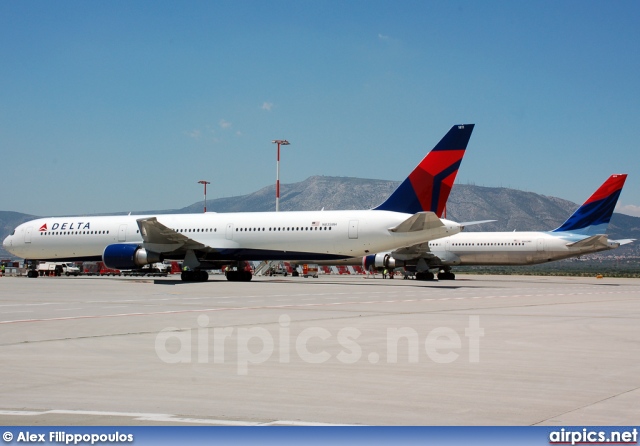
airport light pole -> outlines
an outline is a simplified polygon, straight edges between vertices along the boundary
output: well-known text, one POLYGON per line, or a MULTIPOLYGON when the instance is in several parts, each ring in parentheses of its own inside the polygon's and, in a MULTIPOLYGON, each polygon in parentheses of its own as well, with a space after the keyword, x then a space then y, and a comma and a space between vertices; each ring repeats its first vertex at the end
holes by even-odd
POLYGON ((280 184, 279 180, 280 164, 280 145, 289 145, 290 143, 286 140, 274 140, 271 142, 277 144, 277 164, 276 187, 276 211, 277 213, 279 210, 280 184))
POLYGON ((212 184, 209 182, 204 180, 200 180, 199 182, 198 180, 198 184, 203 184, 204 186, 204 213, 206 213, 206 206, 207 202, 206 198, 207 190, 207 184, 212 184))

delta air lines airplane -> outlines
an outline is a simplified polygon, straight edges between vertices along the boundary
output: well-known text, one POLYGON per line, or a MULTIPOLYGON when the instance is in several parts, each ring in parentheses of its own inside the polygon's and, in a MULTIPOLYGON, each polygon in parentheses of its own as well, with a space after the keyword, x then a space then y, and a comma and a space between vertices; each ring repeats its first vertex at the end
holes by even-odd
MULTIPOLYGON (((609 222, 626 179, 627 174, 615 174, 610 176, 586 202, 581 206, 560 226, 552 231, 542 232, 477 232, 461 233, 448 237, 389 252, 366 256, 362 259, 352 259, 363 263, 364 269, 377 268, 392 269, 402 267, 415 272, 418 280, 434 280, 434 275, 428 269, 439 269, 438 280, 452 280, 456 277, 451 271, 451 266, 470 265, 530 265, 554 261, 612 249, 633 241, 633 239, 609 240, 606 234, 609 222)), ((338 264, 348 264, 347 260, 338 264)))
MULTIPOLYGON (((253 273, 244 269, 245 261, 306 259, 313 260, 337 260, 407 247, 458 233, 463 229, 460 224, 438 217, 439 213, 430 211, 434 205, 443 208, 454 179, 475 125, 455 125, 417 166, 403 183, 380 206, 369 210, 239 213, 220 213, 156 215, 43 218, 21 224, 3 242, 3 248, 15 255, 30 260, 66 261, 101 260, 109 267, 119 269, 134 269, 166 259, 181 260, 188 269, 181 275, 184 281, 205 281, 208 277, 206 270, 229 265, 227 279, 231 281, 250 281, 253 273)), ((29 277, 37 277, 34 271, 29 271, 29 277)))

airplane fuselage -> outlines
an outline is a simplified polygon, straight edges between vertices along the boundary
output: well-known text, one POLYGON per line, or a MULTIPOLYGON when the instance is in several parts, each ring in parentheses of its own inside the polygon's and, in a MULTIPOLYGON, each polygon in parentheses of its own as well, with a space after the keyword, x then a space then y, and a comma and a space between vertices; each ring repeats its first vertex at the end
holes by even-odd
POLYGON ((587 238, 583 235, 564 234, 560 235, 549 232, 480 232, 476 233, 462 233, 449 237, 429 242, 429 248, 432 254, 442 259, 442 265, 450 266, 461 265, 531 265, 569 258, 584 254, 602 251, 617 248, 619 244, 610 240, 607 245, 571 245, 587 238))
MULTIPOLYGON (((356 256, 388 250, 454 234, 460 231, 459 224, 442 219, 444 226, 426 231, 402 232, 388 231, 412 216, 404 213, 372 210, 351 211, 328 211, 241 213, 171 214, 155 215, 162 224, 208 248, 206 259, 214 261, 244 259, 250 260, 309 259, 335 259, 356 256)), ((150 217, 143 215, 119 216, 43 218, 21 224, 3 243, 3 248, 19 257, 35 260, 96 260, 100 258, 106 246, 119 243, 134 243, 143 244, 143 238, 137 223, 138 219, 150 217)), ((185 254, 178 251, 177 256, 185 254)))

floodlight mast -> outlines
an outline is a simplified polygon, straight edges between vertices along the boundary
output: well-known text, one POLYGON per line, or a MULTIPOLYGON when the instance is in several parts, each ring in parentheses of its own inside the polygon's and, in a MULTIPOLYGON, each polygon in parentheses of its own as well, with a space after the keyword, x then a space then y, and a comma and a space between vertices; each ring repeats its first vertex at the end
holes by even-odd
POLYGON ((204 186, 204 213, 206 213, 206 209, 207 201, 206 197, 207 193, 207 184, 212 184, 209 182, 204 180, 200 180, 199 182, 198 180, 198 184, 203 184, 204 186))
POLYGON ((279 210, 280 187, 280 183, 279 179, 280 175, 280 145, 291 145, 287 140, 274 140, 271 142, 277 144, 277 161, 276 184, 276 212, 280 211, 279 210))

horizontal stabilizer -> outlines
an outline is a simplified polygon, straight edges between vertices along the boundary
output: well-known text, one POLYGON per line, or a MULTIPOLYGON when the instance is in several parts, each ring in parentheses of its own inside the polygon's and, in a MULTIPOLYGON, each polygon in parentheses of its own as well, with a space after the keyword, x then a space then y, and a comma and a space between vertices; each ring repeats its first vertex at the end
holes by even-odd
POLYGON ((418 212, 407 219, 396 227, 388 229, 391 232, 402 233, 409 232, 413 232, 433 229, 444 226, 441 220, 432 212, 418 212))
POLYGON ((620 246, 628 244, 633 242, 637 240, 635 239, 622 239, 620 240, 614 240, 614 242, 618 243, 620 246))
POLYGON ((608 239, 607 235, 600 234, 598 235, 594 235, 584 239, 576 242, 568 243, 567 246, 573 248, 608 248, 609 246, 608 239))

